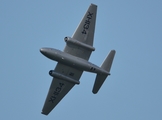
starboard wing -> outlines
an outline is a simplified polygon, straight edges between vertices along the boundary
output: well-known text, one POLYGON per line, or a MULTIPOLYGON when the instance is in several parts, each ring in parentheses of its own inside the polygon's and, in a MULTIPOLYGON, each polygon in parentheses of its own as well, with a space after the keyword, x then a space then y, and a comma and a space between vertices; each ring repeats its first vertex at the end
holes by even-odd
MULTIPOLYGON (((95 29, 96 16, 97 12, 97 5, 91 4, 88 9, 80 23, 77 28, 72 37, 72 38, 88 45, 93 46, 93 42, 95 29)), ((90 50, 84 49, 84 48, 73 45, 66 45, 64 49, 64 52, 66 52, 75 56, 80 57, 84 59, 88 60, 90 56, 92 51, 90 50)))
MULTIPOLYGON (((42 114, 47 115, 52 111, 52 110, 62 99, 71 89, 75 84, 67 81, 56 78, 53 78, 51 85, 49 89, 49 91, 47 96, 42 110, 42 114)), ((79 80, 81 76, 83 71, 78 70, 74 68, 72 68, 68 66, 64 65, 60 63, 58 63, 55 69, 55 71, 61 74, 66 75, 66 76, 79 81, 79 80)))

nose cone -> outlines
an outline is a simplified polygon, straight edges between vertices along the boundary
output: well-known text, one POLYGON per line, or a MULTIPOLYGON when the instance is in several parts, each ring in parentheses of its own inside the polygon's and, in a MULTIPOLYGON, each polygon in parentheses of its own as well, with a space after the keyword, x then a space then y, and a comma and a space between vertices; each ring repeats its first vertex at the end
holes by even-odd
POLYGON ((41 54, 43 52, 43 48, 41 48, 40 50, 41 54))
POLYGON ((45 48, 41 48, 40 51, 44 56, 46 49, 45 48))

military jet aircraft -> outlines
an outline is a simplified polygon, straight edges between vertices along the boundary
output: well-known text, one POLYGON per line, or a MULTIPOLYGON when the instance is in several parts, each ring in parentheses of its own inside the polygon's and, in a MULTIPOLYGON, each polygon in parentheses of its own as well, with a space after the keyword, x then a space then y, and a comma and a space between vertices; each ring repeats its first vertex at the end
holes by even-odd
POLYGON ((61 100, 72 88, 75 84, 79 84, 80 82, 79 80, 84 70, 85 71, 96 73, 96 77, 94 85, 92 92, 95 94, 97 93, 108 75, 110 75, 110 69, 114 58, 115 52, 115 50, 111 50, 110 52, 103 63, 100 67, 88 61, 92 51, 96 50, 93 46, 93 41, 95 29, 95 25, 97 9, 97 5, 93 4, 91 4, 88 9, 76 30, 72 36, 73 37, 65 37, 64 39, 66 43, 66 45, 63 51, 58 50, 53 48, 41 48, 40 51, 43 55, 50 59, 58 62, 54 70, 49 70, 49 75, 53 77, 53 79, 47 96, 42 110, 42 114, 47 115, 53 110, 53 109, 61 100))

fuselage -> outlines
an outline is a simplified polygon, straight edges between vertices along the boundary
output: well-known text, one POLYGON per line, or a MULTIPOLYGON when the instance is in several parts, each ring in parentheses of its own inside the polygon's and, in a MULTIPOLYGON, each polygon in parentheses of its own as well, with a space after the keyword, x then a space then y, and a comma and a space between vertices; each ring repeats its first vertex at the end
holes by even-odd
POLYGON ((92 62, 87 61, 83 59, 69 54, 65 52, 63 52, 59 50, 52 48, 41 48, 40 51, 43 55, 50 59, 61 63, 75 68, 85 71, 96 73, 102 74, 106 74, 109 75, 109 74, 106 70, 102 69, 96 65, 91 63, 92 62))

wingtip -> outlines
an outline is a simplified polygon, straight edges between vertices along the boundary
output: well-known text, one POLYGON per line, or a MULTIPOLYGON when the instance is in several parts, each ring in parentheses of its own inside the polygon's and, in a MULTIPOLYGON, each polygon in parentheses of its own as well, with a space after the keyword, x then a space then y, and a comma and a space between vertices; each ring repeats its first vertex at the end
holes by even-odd
POLYGON ((116 53, 116 50, 112 50, 110 51, 116 53))
POLYGON ((96 6, 97 8, 97 5, 92 3, 91 4, 92 6, 96 6))
POLYGON ((92 90, 93 95, 94 94, 97 94, 98 91, 96 91, 92 90))
POLYGON ((47 114, 42 111, 41 114, 48 116, 47 115, 49 114, 47 114))

